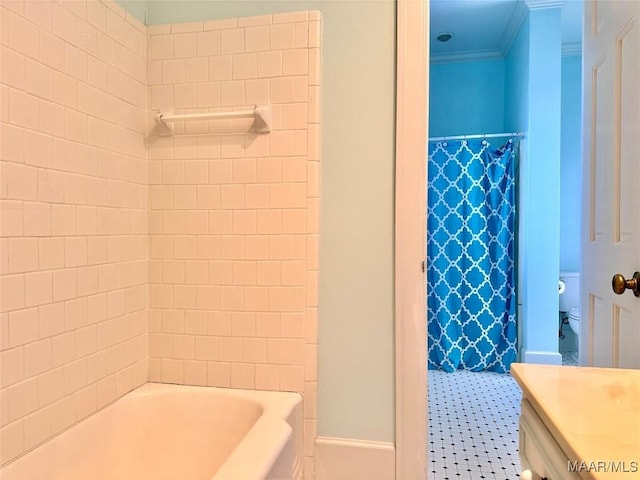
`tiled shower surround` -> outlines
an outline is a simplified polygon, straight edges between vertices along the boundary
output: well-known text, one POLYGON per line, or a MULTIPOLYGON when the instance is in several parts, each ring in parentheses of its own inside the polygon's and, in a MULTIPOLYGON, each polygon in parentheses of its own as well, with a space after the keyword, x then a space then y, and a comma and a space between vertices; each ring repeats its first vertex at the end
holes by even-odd
POLYGON ((273 119, 271 134, 233 134, 246 131, 252 120, 183 122, 175 124, 175 136, 157 136, 162 130, 158 128, 149 139, 150 237, 149 279, 150 283, 150 380, 155 381, 240 388, 305 392, 305 452, 309 471, 316 428, 317 352, 316 321, 319 142, 320 19, 318 13, 299 13, 150 27, 149 98, 151 111, 191 113, 252 108, 255 104, 271 104, 273 119))
POLYGON ((146 75, 147 39, 145 27, 112 4, 95 2, 1 1, 0 101, 1 126, 0 215, 0 349, 0 413, 0 461, 4 463, 39 444, 147 381, 147 228, 146 75))
POLYGON ((1 464, 8 462, 147 381, 300 392, 305 395, 305 475, 313 475, 313 446, 316 429, 317 355, 317 255, 320 137, 320 15, 311 12, 145 27, 111 1, 1 1, 1 156, 0 257, 1 464), (271 134, 250 134, 250 120, 176 123, 173 136, 164 136, 154 123, 154 111, 201 112, 252 108, 256 104, 270 104, 274 115, 271 134))

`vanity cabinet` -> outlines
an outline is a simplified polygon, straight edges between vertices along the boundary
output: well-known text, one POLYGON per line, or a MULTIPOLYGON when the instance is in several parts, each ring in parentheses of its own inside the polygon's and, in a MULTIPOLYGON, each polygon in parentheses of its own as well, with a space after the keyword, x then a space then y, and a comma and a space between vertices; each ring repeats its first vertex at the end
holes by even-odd
POLYGON ((555 480, 579 480, 580 476, 576 473, 570 472, 568 468, 569 460, 526 398, 523 398, 521 414, 519 422, 519 453, 523 471, 522 480, 538 480, 542 479, 555 480))
POLYGON ((514 363, 511 367, 511 373, 523 391, 522 409, 519 424, 519 451, 522 467, 521 480, 628 480, 640 478, 640 370, 629 369, 538 365, 514 363))

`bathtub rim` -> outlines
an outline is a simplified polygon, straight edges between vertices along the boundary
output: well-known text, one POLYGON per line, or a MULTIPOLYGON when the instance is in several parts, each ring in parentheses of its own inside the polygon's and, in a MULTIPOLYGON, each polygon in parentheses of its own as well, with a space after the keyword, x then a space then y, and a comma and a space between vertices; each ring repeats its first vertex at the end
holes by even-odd
MULTIPOLYGON (((296 423, 296 429, 304 427, 296 419, 296 412, 302 418, 303 402, 303 395, 297 392, 239 389, 229 387, 201 386, 151 382, 147 382, 132 390, 88 416, 58 433, 32 449, 18 456, 0 467, 0 477, 20 460, 63 435, 69 433, 89 419, 97 416, 109 409, 124 405, 139 398, 165 394, 194 395, 212 395, 229 399, 239 398, 254 404, 261 409, 259 416, 213 475, 210 480, 243 480, 247 478, 264 479, 278 459, 289 439, 295 442, 293 427, 290 422, 296 423)), ((302 457, 301 449, 295 448, 302 457)))
POLYGON ((242 439, 234 448, 220 468, 213 476, 211 480, 243 480, 249 478, 265 478, 278 459, 287 442, 293 437, 293 429, 288 420, 297 407, 302 408, 303 396, 297 392, 291 392, 256 390, 238 389, 227 387, 194 386, 188 385, 148 382, 127 395, 137 392, 138 396, 151 395, 158 390, 163 391, 172 387, 177 387, 182 391, 206 389, 230 397, 237 397, 258 402, 263 409, 260 416, 242 439), (268 445, 272 448, 264 449, 264 445, 268 445))

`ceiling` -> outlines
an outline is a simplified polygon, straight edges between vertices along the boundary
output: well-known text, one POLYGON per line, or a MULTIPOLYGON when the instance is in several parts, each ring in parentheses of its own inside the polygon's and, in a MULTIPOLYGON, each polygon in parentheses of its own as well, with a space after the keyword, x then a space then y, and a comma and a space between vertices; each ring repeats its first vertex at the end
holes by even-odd
MULTIPOLYGON (((430 36, 431 54, 432 60, 461 58, 472 57, 500 58, 506 54, 527 9, 522 0, 431 0, 430 5, 431 21, 430 36), (438 42, 435 37, 442 32, 453 33, 454 37, 446 43, 438 42)), ((562 9, 561 15, 562 31, 562 42, 564 46, 570 45, 574 47, 581 44, 583 0, 567 0, 562 9)))

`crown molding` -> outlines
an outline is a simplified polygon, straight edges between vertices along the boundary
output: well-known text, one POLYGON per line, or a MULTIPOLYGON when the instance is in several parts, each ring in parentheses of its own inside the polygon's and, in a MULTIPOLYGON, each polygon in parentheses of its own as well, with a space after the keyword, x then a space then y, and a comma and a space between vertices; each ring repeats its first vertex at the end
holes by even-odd
POLYGON ((582 42, 575 42, 573 43, 562 43, 562 56, 574 56, 582 54, 582 42))
POLYGON ((507 25, 499 42, 498 47, 504 58, 506 57, 525 19, 528 12, 528 8, 523 1, 517 1, 507 25))
POLYGON ((496 49, 491 49, 489 50, 480 50, 470 51, 431 55, 430 60, 430 64, 460 63, 482 61, 503 59, 502 53, 496 49))
POLYGON ((541 9, 554 8, 558 8, 563 6, 566 2, 566 0, 524 0, 529 10, 541 9))
MULTIPOLYGON (((504 59, 507 55, 503 55, 501 51, 493 49, 495 50, 481 50, 434 55, 430 56, 430 63, 435 65, 439 64, 454 63, 464 63, 480 61, 495 60, 504 59)), ((582 42, 576 42, 574 43, 566 43, 562 44, 561 56, 578 56, 582 54, 582 42)))

